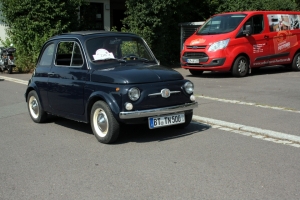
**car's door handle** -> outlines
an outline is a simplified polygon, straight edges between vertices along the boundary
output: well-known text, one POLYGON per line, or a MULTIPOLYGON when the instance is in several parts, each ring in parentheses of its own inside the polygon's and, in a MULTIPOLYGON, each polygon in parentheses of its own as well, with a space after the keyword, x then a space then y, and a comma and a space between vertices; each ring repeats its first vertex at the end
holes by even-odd
POLYGON ((269 39, 269 36, 267 35, 264 36, 265 39, 269 39))
POLYGON ((51 72, 50 72, 49 71, 48 76, 54 76, 56 74, 51 72))

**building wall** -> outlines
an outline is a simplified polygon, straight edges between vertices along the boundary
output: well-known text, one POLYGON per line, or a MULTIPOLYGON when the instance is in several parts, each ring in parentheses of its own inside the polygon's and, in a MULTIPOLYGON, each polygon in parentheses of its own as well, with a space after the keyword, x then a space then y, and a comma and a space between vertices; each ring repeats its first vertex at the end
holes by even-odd
MULTIPOLYGON (((7 28, 5 26, 1 24, 0 27, 0 36, 1 40, 5 40, 6 36, 5 28, 7 28)), ((0 41, 0 46, 2 46, 2 44, 0 41)))
MULTIPOLYGON (((0 36, 1 40, 5 40, 6 36, 6 32, 5 31, 6 27, 2 21, 1 19, 2 17, 2 12, 0 12, 0 36)), ((0 41, 0 46, 2 46, 1 42, 0 41)))
POLYGON ((104 5, 103 10, 104 8, 104 29, 107 31, 109 31, 111 27, 110 20, 110 0, 90 0, 90 2, 99 3, 103 3, 104 5))

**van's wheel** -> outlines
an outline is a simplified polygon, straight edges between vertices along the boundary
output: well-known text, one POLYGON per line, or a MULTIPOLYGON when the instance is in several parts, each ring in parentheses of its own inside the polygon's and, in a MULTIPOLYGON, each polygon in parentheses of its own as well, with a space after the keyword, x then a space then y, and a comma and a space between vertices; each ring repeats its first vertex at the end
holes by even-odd
POLYGON ((195 75, 199 75, 203 74, 203 71, 199 70, 197 70, 189 69, 189 70, 191 74, 197 76, 195 75))
POLYGON ((300 52, 296 53, 296 54, 293 59, 292 65, 292 69, 296 71, 300 71, 300 52))
POLYGON ((45 121, 47 117, 47 113, 43 110, 38 96, 36 92, 36 91, 33 90, 29 92, 27 98, 27 105, 30 116, 34 122, 39 123, 41 123, 45 121))
POLYGON ((174 126, 177 128, 182 129, 186 127, 190 124, 191 120, 192 120, 193 112, 188 112, 190 113, 185 114, 185 123, 179 124, 174 126))
POLYGON ((92 129, 95 136, 99 142, 107 144, 112 143, 118 138, 120 129, 120 125, 114 117, 111 111, 109 106, 103 101, 99 101, 95 102, 91 110, 90 120, 92 129))
POLYGON ((232 75, 236 77, 242 77, 246 76, 249 70, 249 63, 248 59, 244 56, 241 56, 237 57, 233 65, 232 70, 232 75))

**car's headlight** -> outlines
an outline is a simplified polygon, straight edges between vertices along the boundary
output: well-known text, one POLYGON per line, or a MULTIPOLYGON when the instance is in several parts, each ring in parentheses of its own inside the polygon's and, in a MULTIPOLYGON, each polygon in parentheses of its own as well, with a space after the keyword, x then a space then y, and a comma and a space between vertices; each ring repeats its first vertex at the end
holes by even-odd
POLYGON ((209 47, 208 51, 214 52, 218 50, 226 48, 230 40, 231 39, 225 39, 227 40, 222 40, 214 43, 209 47))
POLYGON ((135 101, 139 99, 140 95, 140 90, 138 88, 132 87, 134 88, 129 89, 128 94, 129 98, 133 101, 135 101))
POLYGON ((183 42, 182 50, 184 50, 184 48, 185 44, 183 42))
POLYGON ((194 90, 194 87, 193 83, 188 81, 188 82, 185 83, 184 86, 185 91, 189 94, 192 94, 194 90))

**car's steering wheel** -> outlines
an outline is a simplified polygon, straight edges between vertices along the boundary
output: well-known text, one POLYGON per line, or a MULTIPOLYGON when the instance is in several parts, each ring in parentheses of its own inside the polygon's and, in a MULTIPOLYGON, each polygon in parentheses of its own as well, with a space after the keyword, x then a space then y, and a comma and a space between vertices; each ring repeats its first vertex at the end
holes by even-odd
POLYGON ((137 55, 133 54, 129 54, 122 57, 124 58, 121 59, 126 60, 137 60, 139 57, 137 55))

